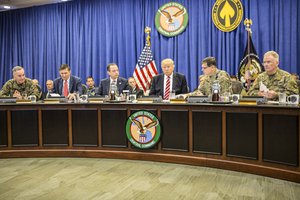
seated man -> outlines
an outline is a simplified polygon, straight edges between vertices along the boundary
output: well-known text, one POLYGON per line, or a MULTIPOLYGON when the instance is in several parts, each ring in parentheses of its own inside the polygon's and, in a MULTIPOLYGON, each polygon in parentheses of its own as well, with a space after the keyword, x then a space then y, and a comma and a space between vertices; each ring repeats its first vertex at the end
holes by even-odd
POLYGON ((198 89, 188 95, 188 96, 195 95, 211 95, 212 93, 212 85, 214 81, 218 80, 220 85, 220 94, 223 94, 227 92, 232 94, 232 89, 231 80, 229 75, 226 71, 220 70, 217 67, 216 59, 213 57, 208 57, 202 60, 202 70, 205 76, 203 78, 198 87, 198 89))
POLYGON ((128 80, 128 81, 130 88, 129 90, 130 94, 136 94, 137 98, 142 97, 144 94, 143 90, 142 90, 138 88, 137 89, 137 84, 134 78, 133 77, 129 77, 128 80))
POLYGON ((19 66, 15 66, 12 71, 13 73, 13 79, 10 80, 6 82, 0 91, 0 97, 15 97, 18 99, 27 99, 27 97, 31 95, 35 95, 37 100, 38 99, 39 99, 41 95, 37 87, 32 81, 31 79, 25 77, 25 73, 23 67, 19 66))
POLYGON ((242 90, 243 90, 243 86, 242 82, 239 81, 237 77, 238 76, 232 75, 229 77, 231 78, 232 88, 233 94, 241 94, 242 90))
POLYGON ((39 81, 36 79, 32 79, 34 85, 36 85, 37 89, 38 87, 39 92, 41 95, 37 100, 41 99, 42 97, 42 89, 40 85, 39 86, 39 81))
POLYGON ((80 78, 75 76, 71 75, 71 70, 70 66, 66 64, 62 64, 59 69, 60 77, 54 80, 54 84, 53 93, 57 93, 68 98, 69 99, 73 99, 74 97, 74 95, 77 91, 81 96, 82 92, 82 83, 80 78))
POLYGON ((296 82, 298 87, 299 93, 300 95, 300 84, 299 75, 298 75, 295 73, 290 74, 292 75, 292 77, 296 82))
POLYGON ((127 81, 125 78, 119 77, 119 69, 116 63, 111 63, 107 65, 107 72, 109 76, 110 77, 102 80, 101 81, 98 90, 97 94, 100 95, 108 95, 110 90, 110 86, 114 83, 117 87, 117 95, 121 94, 123 91, 124 90, 129 90, 129 86, 127 81))
POLYGON ((282 70, 278 67, 279 63, 279 55, 274 51, 269 51, 264 54, 263 64, 266 71, 258 75, 258 76, 249 90, 247 95, 258 96, 263 96, 270 100, 278 100, 278 92, 285 92, 287 96, 294 94, 298 94, 299 93, 296 81, 292 77, 288 72, 282 70))
POLYGON ((53 91, 54 84, 52 80, 47 80, 46 83, 46 87, 47 91, 43 93, 43 99, 45 99, 49 97, 49 96, 53 91))
POLYGON ((87 91, 87 95, 90 96, 94 96, 96 93, 96 89, 94 80, 92 76, 88 76, 86 80, 87 91))
POLYGON ((172 72, 174 71, 174 62, 173 60, 168 58, 169 59, 164 59, 161 64, 163 73, 160 74, 153 77, 151 83, 150 91, 149 95, 153 95, 162 96, 164 100, 168 100, 169 99, 171 90, 175 91, 175 95, 187 93, 188 91, 187 82, 185 76, 185 75, 176 72, 172 72))

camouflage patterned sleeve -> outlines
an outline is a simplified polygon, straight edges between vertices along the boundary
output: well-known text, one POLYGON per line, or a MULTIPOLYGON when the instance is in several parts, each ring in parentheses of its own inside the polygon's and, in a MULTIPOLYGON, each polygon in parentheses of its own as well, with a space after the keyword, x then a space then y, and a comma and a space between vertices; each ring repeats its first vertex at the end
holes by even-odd
POLYGON ((27 95, 35 95, 37 99, 41 99, 40 98, 42 94, 39 90, 37 86, 35 85, 31 85, 29 94, 27 95))
POLYGON ((199 96, 203 95, 199 89, 198 87, 196 90, 192 92, 187 94, 187 96, 199 96))
POLYGON ((11 93, 12 85, 10 81, 9 81, 7 82, 6 82, 0 91, 0 97, 7 97, 11 96, 11 93))
POLYGON ((286 93, 288 96, 291 95, 295 94, 299 94, 299 91, 297 83, 292 77, 291 75, 290 75, 286 77, 286 83, 285 87, 286 89, 286 93))
POLYGON ((232 86, 231 81, 229 76, 226 72, 221 74, 220 73, 220 77, 218 79, 220 83, 221 89, 221 94, 223 94, 227 92, 229 92, 231 95, 232 91, 232 86))
POLYGON ((201 94, 206 95, 210 95, 211 93, 212 88, 211 87, 212 83, 209 77, 207 76, 202 80, 204 81, 201 81, 199 86, 198 89, 201 94))
POLYGON ((258 96, 259 90, 260 76, 258 76, 255 80, 247 93, 247 95, 252 96, 258 96))

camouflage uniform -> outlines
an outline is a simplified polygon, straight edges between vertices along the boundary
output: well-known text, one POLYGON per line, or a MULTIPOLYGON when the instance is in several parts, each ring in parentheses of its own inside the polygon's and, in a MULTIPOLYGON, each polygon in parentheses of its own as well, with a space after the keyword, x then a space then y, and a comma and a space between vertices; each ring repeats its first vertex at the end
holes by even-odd
MULTIPOLYGON (((272 75, 269 75, 265 72, 261 73, 256 79, 251 87, 248 92, 248 95, 255 96, 257 96, 259 92, 260 86, 260 82, 261 82, 270 90, 272 90, 278 93, 279 92, 285 92, 288 96, 294 94, 298 94, 299 92, 298 87, 296 82, 289 73, 283 70, 279 69, 277 69, 276 73, 272 75)), ((275 100, 279 98, 277 98, 272 99, 275 100)))
POLYGON ((208 76, 210 75, 205 75, 205 76, 198 87, 199 88, 190 95, 211 95, 212 93, 212 85, 215 80, 218 80, 220 85, 220 94, 224 94, 226 92, 232 93, 232 86, 230 77, 228 73, 222 70, 219 70, 217 69, 215 74, 208 76))
POLYGON ((25 82, 22 84, 17 84, 17 82, 13 79, 10 80, 6 82, 0 91, 0 97, 13 97, 13 95, 16 90, 19 91, 23 98, 27 96, 27 97, 31 95, 35 95, 38 100, 41 96, 41 93, 36 85, 34 85, 31 79, 27 78, 25 78, 25 82))
POLYGON ((96 92, 96 88, 94 87, 90 88, 87 88, 87 95, 90 96, 95 96, 96 92))

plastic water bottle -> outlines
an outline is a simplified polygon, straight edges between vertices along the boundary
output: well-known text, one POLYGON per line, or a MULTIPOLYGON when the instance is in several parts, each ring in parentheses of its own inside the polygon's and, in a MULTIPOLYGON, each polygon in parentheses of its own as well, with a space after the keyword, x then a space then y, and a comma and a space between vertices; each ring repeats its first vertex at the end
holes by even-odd
POLYGON ((213 82, 212 89, 212 101, 219 101, 220 97, 220 85, 218 80, 216 80, 213 82))
POLYGON ((117 87, 115 83, 113 81, 110 88, 110 100, 116 100, 116 93, 117 87))

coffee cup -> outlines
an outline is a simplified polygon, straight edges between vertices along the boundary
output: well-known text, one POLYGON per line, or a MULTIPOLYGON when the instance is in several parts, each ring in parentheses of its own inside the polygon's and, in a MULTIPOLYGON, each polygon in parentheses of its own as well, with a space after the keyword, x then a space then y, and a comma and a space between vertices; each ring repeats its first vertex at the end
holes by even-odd
POLYGON ((32 103, 36 103, 36 96, 35 95, 32 95, 28 96, 28 98, 31 102, 32 103))
POLYGON ((278 94, 279 104, 286 104, 286 93, 279 92, 278 94))

